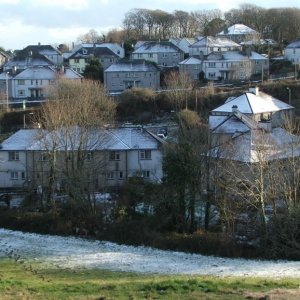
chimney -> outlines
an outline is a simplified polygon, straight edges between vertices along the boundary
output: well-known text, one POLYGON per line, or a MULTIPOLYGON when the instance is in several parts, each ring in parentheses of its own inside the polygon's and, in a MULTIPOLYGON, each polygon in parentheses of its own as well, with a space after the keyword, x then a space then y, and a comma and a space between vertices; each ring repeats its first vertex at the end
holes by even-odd
POLYGON ((237 105, 233 105, 232 108, 232 113, 234 113, 238 112, 238 106, 237 105))
POLYGON ((253 88, 249 88, 249 92, 255 94, 253 95, 257 95, 258 97, 259 93, 259 87, 255 87, 253 88))

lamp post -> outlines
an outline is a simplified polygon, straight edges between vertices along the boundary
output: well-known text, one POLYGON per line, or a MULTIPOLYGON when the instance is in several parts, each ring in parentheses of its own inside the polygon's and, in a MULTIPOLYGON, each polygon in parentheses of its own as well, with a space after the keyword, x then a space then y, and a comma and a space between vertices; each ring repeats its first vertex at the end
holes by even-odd
POLYGON ((8 91, 9 93, 8 84, 8 77, 9 73, 7 71, 6 74, 6 109, 8 112, 9 108, 9 98, 8 91))
POLYGON ((291 105, 291 90, 288 86, 286 89, 288 90, 289 96, 289 105, 291 105))

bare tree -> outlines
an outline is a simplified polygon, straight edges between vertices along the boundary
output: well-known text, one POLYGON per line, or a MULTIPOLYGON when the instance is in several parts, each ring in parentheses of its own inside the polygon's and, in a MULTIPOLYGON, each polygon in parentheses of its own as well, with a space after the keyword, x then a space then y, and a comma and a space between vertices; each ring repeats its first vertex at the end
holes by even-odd
POLYGON ((48 167, 47 197, 50 201, 57 185, 63 183, 66 191, 72 199, 86 203, 92 208, 91 203, 86 201, 89 194, 95 185, 91 180, 103 167, 103 156, 96 157, 95 149, 102 150, 101 146, 105 141, 105 135, 102 130, 104 125, 113 121, 115 109, 115 103, 106 94, 104 88, 100 85, 93 81, 76 81, 60 80, 57 85, 51 88, 50 93, 50 100, 42 106, 40 115, 37 120, 41 126, 37 139, 40 141, 41 149, 47 155, 48 167))
POLYGON ((185 107, 187 110, 188 106, 188 102, 189 98, 192 94, 193 82, 189 76, 185 73, 184 73, 179 72, 173 71, 166 75, 166 76, 164 80, 166 87, 168 91, 167 93, 168 97, 173 105, 174 109, 178 111, 185 107))

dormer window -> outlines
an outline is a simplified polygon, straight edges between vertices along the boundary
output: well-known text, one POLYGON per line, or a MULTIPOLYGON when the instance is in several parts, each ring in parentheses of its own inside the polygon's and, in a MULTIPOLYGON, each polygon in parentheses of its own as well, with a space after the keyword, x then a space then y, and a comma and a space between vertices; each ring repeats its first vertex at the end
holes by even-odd
POLYGON ((83 49, 82 52, 83 54, 87 54, 89 52, 85 49, 83 49))

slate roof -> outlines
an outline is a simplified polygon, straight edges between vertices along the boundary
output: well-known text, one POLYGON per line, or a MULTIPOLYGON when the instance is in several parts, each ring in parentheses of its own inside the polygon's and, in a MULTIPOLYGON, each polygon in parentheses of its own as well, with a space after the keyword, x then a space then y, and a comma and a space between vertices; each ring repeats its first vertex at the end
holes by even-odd
POLYGON ((120 60, 120 61, 113 64, 104 71, 105 72, 155 72, 159 71, 158 67, 153 64, 152 63, 142 59, 140 60, 127 60, 123 59, 125 60, 120 60))
POLYGON ((182 52, 182 50, 181 50, 171 42, 167 41, 158 42, 154 42, 150 41, 151 42, 145 42, 133 52, 134 54, 151 53, 164 53, 168 52, 172 53, 177 52, 182 52))
POLYGON ((120 57, 112 51, 112 50, 107 47, 89 47, 87 48, 83 47, 74 52, 69 56, 68 55, 68 59, 77 58, 86 58, 92 55, 96 57, 101 57, 105 56, 114 57, 120 57), (83 48, 86 52, 87 53, 83 53, 83 48))

